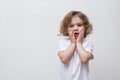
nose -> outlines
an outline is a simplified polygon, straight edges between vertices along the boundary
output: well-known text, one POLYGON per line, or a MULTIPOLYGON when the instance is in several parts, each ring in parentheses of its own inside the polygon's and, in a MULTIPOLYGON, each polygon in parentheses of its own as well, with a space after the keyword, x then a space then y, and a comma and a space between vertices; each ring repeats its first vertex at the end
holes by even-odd
POLYGON ((78 30, 78 27, 76 26, 74 26, 74 30, 78 30))

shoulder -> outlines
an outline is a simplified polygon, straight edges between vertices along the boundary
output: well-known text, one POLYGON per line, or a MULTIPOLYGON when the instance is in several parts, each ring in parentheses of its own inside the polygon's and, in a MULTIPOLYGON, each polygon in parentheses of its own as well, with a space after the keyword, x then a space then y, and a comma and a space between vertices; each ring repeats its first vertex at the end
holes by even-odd
POLYGON ((59 52, 61 50, 65 50, 68 46, 68 41, 69 43, 68 37, 62 36, 63 37, 59 37, 59 52))
POLYGON ((87 36, 85 39, 84 37, 83 44, 87 45, 88 44, 93 44, 93 39, 91 35, 87 36))
POLYGON ((60 36, 59 39, 59 43, 64 43, 68 41, 69 39, 69 37, 67 36, 60 36))
POLYGON ((93 41, 93 39, 91 35, 87 36, 85 39, 84 37, 84 41, 93 41))

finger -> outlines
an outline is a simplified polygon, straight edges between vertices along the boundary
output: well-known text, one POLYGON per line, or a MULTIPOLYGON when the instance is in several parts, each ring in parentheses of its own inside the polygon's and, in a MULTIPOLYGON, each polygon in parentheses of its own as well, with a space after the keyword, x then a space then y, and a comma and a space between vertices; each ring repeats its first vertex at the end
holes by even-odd
POLYGON ((74 37, 74 31, 72 29, 72 37, 74 37))
POLYGON ((82 32, 80 30, 79 35, 80 37, 82 33, 82 32))
POLYGON ((82 30, 82 36, 84 36, 84 30, 82 30))
POLYGON ((73 37, 75 37, 74 33, 75 33, 73 30, 73 37))

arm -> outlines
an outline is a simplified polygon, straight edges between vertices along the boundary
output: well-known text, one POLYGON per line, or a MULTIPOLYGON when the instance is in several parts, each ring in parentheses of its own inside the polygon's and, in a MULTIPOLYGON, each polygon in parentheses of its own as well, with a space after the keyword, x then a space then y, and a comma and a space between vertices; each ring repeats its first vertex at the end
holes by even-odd
POLYGON ((58 52, 58 55, 62 63, 67 63, 71 58, 74 52, 75 48, 75 44, 73 43, 71 43, 69 47, 67 48, 69 49, 63 50, 58 52))
POLYGON ((89 52, 84 49, 82 45, 84 37, 84 28, 81 28, 80 33, 79 31, 79 35, 77 39, 76 44, 77 48, 76 46, 78 53, 78 54, 81 60, 81 62, 85 64, 86 63, 91 59, 93 58, 93 55, 89 52))
POLYGON ((61 61, 61 62, 65 64, 66 62, 67 64, 69 60, 70 60, 74 53, 76 45, 75 43, 75 39, 74 34, 72 29, 69 33, 69 36, 71 44, 69 46, 66 50, 62 50, 58 52, 58 55, 61 61))
POLYGON ((78 54, 80 58, 82 63, 86 63, 91 59, 93 58, 93 55, 89 52, 84 49, 81 43, 77 42, 77 48, 78 54))

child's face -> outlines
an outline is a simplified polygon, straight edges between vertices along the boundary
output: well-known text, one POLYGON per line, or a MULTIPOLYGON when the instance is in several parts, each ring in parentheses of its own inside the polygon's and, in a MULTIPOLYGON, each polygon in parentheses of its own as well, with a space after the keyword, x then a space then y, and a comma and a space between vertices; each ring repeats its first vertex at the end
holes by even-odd
POLYGON ((85 29, 84 28, 82 19, 78 18, 80 17, 74 16, 71 20, 71 22, 68 28, 68 31, 69 37, 71 32, 73 34, 75 38, 77 38, 79 34, 83 29, 84 32, 85 29))

